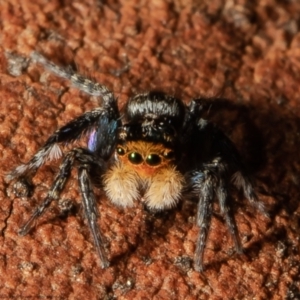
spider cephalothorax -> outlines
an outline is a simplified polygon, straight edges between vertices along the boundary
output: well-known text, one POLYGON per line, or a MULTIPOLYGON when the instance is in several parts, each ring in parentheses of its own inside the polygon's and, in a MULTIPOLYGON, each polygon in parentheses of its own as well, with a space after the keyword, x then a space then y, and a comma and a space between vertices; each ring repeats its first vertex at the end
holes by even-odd
POLYGON ((242 250, 236 226, 228 201, 228 187, 231 182, 241 189, 250 202, 266 214, 263 204, 258 200, 239 155, 231 141, 215 126, 201 118, 201 101, 192 100, 188 106, 180 100, 159 92, 151 92, 137 95, 129 99, 123 114, 119 112, 116 98, 106 87, 74 73, 70 70, 58 67, 36 52, 31 57, 59 76, 68 79, 81 90, 91 95, 100 97, 99 107, 80 116, 56 131, 28 163, 20 165, 7 176, 10 180, 15 179, 24 186, 43 163, 62 156, 61 146, 68 142, 75 141, 85 134, 89 137, 87 148, 75 148, 64 155, 59 171, 46 198, 36 209, 20 231, 21 235, 28 233, 36 219, 42 214, 52 201, 58 199, 70 174, 72 166, 77 162, 80 189, 85 213, 100 257, 102 267, 107 267, 109 264, 106 258, 100 231, 96 222, 97 216, 96 201, 92 190, 93 174, 97 173, 101 186, 113 203, 122 207, 132 207, 136 201, 141 201, 149 210, 164 210, 175 206, 182 198, 196 198, 198 202, 197 224, 200 228, 195 255, 195 268, 200 271, 203 269, 203 255, 212 213, 212 205, 214 198, 218 199, 221 212, 223 213, 238 252, 242 250))

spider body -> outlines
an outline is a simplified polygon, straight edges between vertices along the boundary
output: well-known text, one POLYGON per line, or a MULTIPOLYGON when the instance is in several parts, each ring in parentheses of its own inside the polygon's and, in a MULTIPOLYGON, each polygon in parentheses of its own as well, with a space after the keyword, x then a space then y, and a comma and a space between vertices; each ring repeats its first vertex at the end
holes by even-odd
POLYGON ((98 216, 92 185, 94 179, 93 174, 97 173, 97 179, 111 201, 121 207, 133 207, 136 201, 141 201, 150 210, 162 210, 174 207, 181 199, 192 198, 197 200, 198 206, 196 221, 199 228, 199 234, 196 246, 195 267, 198 271, 203 271, 203 255, 211 219, 214 198, 218 199, 221 212, 223 213, 238 252, 242 251, 237 229, 231 210, 228 187, 231 182, 242 190, 250 202, 265 213, 264 205, 258 200, 240 157, 233 144, 222 132, 209 122, 201 118, 202 101, 192 100, 188 106, 180 100, 159 92, 151 92, 137 95, 130 98, 122 114, 118 111, 117 101, 112 92, 102 85, 89 80, 67 69, 60 68, 37 53, 33 53, 31 58, 59 76, 68 79, 77 87, 88 94, 102 98, 97 108, 85 113, 56 131, 33 157, 28 163, 20 165, 7 176, 10 180, 14 179, 18 182, 28 182, 42 164, 62 156, 61 145, 78 139, 84 134, 89 137, 87 148, 75 148, 64 155, 59 171, 45 199, 35 210, 30 218, 20 230, 20 234, 27 234, 36 220, 54 200, 58 200, 74 164, 78 167, 78 178, 84 209, 100 259, 102 267, 107 267, 109 263, 106 258, 101 235, 96 221, 98 216))

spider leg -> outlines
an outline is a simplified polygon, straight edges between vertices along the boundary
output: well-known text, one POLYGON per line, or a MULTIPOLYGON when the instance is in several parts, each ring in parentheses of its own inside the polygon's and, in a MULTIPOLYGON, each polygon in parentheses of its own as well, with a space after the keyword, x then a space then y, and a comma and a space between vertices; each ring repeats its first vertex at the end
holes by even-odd
POLYGON ((243 162, 243 160, 232 141, 219 129, 217 127, 203 119, 198 117, 201 112, 203 102, 194 100, 190 103, 190 120, 192 124, 196 125, 191 134, 193 143, 196 143, 196 147, 193 147, 194 149, 191 154, 193 158, 198 157, 200 152, 203 160, 204 161, 211 161, 215 157, 220 157, 226 165, 227 171, 223 175, 227 177, 229 176, 234 185, 239 189, 243 191, 244 195, 250 203, 253 206, 266 216, 270 217, 265 206, 258 198, 257 194, 255 193, 253 183, 247 171, 247 169, 243 162))
POLYGON ((80 189, 82 196, 85 215, 86 215, 101 262, 101 267, 104 268, 109 266, 109 262, 106 258, 103 244, 103 240, 97 222, 97 218, 99 215, 96 208, 96 202, 92 188, 91 181, 88 173, 92 167, 96 168, 101 172, 103 172, 105 168, 105 164, 104 160, 100 159, 88 150, 81 148, 76 148, 67 153, 60 167, 57 175, 44 201, 36 208, 31 216, 25 224, 21 228, 19 232, 20 235, 26 235, 31 229, 35 222, 45 211, 49 206, 53 200, 58 200, 61 193, 69 177, 70 177, 71 169, 76 161, 79 165, 78 167, 79 171, 78 177, 79 179, 80 189))
POLYGON ((71 168, 74 163, 76 152, 71 150, 65 157, 61 165, 60 166, 59 171, 46 197, 42 203, 38 206, 36 208, 26 223, 20 228, 19 233, 21 235, 26 235, 30 230, 33 226, 35 222, 44 212, 49 206, 53 200, 58 200, 60 194, 64 187, 66 182, 70 175, 71 168))
POLYGON ((60 158, 63 155, 59 144, 65 144, 79 139, 82 135, 87 134, 94 130, 95 132, 92 138, 95 140, 92 144, 92 151, 98 151, 99 156, 105 159, 108 159, 112 152, 116 141, 116 133, 119 122, 118 117, 120 116, 116 107, 101 107, 88 112, 71 121, 59 129, 52 135, 48 139, 45 143, 32 158, 28 163, 19 166, 6 176, 8 180, 19 179, 21 180, 26 177, 33 177, 39 167, 43 165, 45 162, 60 158))
MULTIPOLYGON (((254 207, 258 209, 261 213, 268 217, 269 215, 264 204, 259 200, 257 195, 254 189, 254 186, 240 155, 234 145, 228 137, 222 132, 216 128, 214 128, 214 133, 216 141, 216 148, 218 148, 224 162, 226 162, 227 168, 230 172, 229 173, 230 178, 233 183, 238 189, 242 190, 245 197, 250 203, 254 207)), ((228 177, 228 174, 223 174, 228 177)))
POLYGON ((52 62, 46 59, 44 56, 37 52, 32 52, 31 57, 32 60, 44 66, 48 70, 60 77, 70 80, 73 85, 82 91, 90 95, 103 98, 105 104, 111 103, 114 97, 111 91, 105 86, 91 80, 86 77, 82 76, 83 75, 76 74, 76 72, 70 68, 65 68, 58 66, 52 62))
POLYGON ((198 204, 196 224, 199 226, 200 230, 197 240, 196 244, 195 257, 195 269, 200 272, 203 271, 203 256, 207 238, 210 226, 211 221, 212 209, 213 197, 214 199, 213 177, 207 172, 196 172, 194 177, 192 179, 193 185, 199 196, 199 200, 198 204))
POLYGON ((228 193, 228 186, 225 182, 222 175, 220 174, 219 182, 218 186, 216 190, 216 194, 219 202, 221 213, 223 214, 228 227, 234 242, 237 253, 238 253, 242 254, 243 250, 240 240, 236 223, 233 214, 231 207, 228 203, 230 199, 228 193))
POLYGON ((186 173, 187 183, 186 192, 191 193, 190 195, 199 197, 197 216, 197 224, 200 228, 199 235, 197 241, 195 257, 195 268, 199 271, 203 271, 203 255, 204 251, 211 219, 213 201, 216 195, 220 208, 234 242, 237 253, 242 253, 242 247, 239 236, 237 227, 230 204, 230 197, 228 193, 229 182, 233 181, 234 185, 243 190, 244 194, 250 203, 257 208, 263 213, 267 215, 264 205, 259 201, 256 195, 251 181, 240 156, 234 145, 226 135, 212 124, 201 118, 199 118, 200 106, 196 101, 192 101, 190 108, 190 112, 183 142, 187 151, 186 155, 187 159, 183 163, 183 167, 186 163, 188 172, 186 173))
POLYGON ((212 163, 207 164, 203 164, 203 168, 193 172, 188 180, 190 187, 187 189, 191 190, 194 195, 198 195, 199 199, 197 211, 197 218, 196 223, 200 229, 196 244, 195 257, 195 267, 199 272, 203 271, 203 257, 206 243, 211 221, 212 211, 212 206, 215 196, 217 196, 222 214, 223 214, 230 232, 234 241, 236 250, 238 253, 242 253, 242 249, 235 220, 234 220, 231 208, 228 202, 229 198, 227 190, 227 185, 224 181, 222 172, 225 168, 222 162, 216 163, 219 159, 215 159, 212 163))
POLYGON ((96 207, 96 200, 92 188, 91 181, 89 177, 88 166, 82 165, 84 166, 79 167, 79 172, 78 176, 83 203, 85 213, 90 229, 92 233, 93 237, 100 260, 102 269, 109 266, 109 262, 106 257, 103 245, 103 239, 100 232, 99 227, 97 223, 97 218, 99 214, 96 207))
POLYGON ((244 195, 248 200, 251 204, 251 205, 255 207, 260 211, 267 217, 271 217, 270 216, 264 204, 260 201, 259 200, 257 195, 254 190, 253 185, 250 178, 249 177, 246 173, 241 171, 237 171, 232 177, 232 180, 235 186, 243 191, 244 195))
POLYGON ((28 163, 20 165, 6 176, 7 180, 17 179, 14 185, 14 190, 15 194, 21 197, 30 195, 32 186, 31 179, 39 168, 47 161, 60 158, 63 155, 59 144, 64 144, 75 141, 85 134, 90 134, 88 147, 91 151, 96 152, 98 156, 106 160, 110 157, 114 149, 117 137, 117 128, 121 123, 116 99, 110 91, 104 86, 74 73, 75 72, 60 67, 48 60, 37 52, 33 52, 31 56, 32 60, 42 64, 43 66, 59 76, 69 79, 75 85, 84 91, 91 95, 102 97, 104 101, 103 106, 95 109, 80 116, 59 129, 52 135, 48 139, 45 143, 32 158, 28 163))

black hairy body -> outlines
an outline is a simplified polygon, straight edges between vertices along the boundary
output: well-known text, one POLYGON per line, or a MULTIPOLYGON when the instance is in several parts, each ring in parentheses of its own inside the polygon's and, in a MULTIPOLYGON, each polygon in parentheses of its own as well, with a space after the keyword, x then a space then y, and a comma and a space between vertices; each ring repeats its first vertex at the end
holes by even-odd
POLYGON ((192 100, 187 106, 180 100, 159 92, 150 92, 137 95, 129 99, 123 114, 119 112, 116 98, 108 88, 79 75, 68 69, 60 68, 37 53, 33 53, 31 58, 59 76, 68 79, 81 90, 93 96, 99 97, 99 107, 80 116, 59 129, 52 135, 28 163, 20 165, 8 175, 9 180, 14 180, 23 187, 44 163, 63 156, 60 146, 77 140, 85 134, 89 137, 87 148, 75 148, 64 155, 59 171, 45 199, 35 210, 30 218, 20 230, 21 235, 27 234, 38 217, 43 213, 53 200, 58 200, 75 162, 78 169, 79 184, 84 209, 103 268, 109 265, 105 252, 101 235, 97 222, 96 200, 92 189, 93 181, 92 174, 97 174, 101 185, 110 200, 115 204, 122 207, 133 207, 136 201, 141 201, 149 210, 158 211, 175 207, 178 202, 186 198, 196 199, 198 203, 196 220, 199 230, 195 254, 195 268, 199 271, 203 271, 203 256, 212 214, 212 206, 214 199, 218 199, 221 212, 224 216, 238 252, 243 252, 229 201, 228 188, 231 183, 242 190, 246 198, 261 211, 266 214, 263 204, 259 202, 241 159, 233 143, 214 125, 201 118, 201 100, 192 100))

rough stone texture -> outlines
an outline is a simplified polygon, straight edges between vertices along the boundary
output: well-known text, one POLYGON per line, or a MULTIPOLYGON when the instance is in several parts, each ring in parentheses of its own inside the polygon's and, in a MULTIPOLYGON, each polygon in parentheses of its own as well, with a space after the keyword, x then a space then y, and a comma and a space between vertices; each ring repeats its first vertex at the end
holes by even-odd
POLYGON ((199 1, 127 0, 34 1, 2 0, 0 4, 0 163, 0 299, 46 298, 61 299, 262 299, 300 299, 299 241, 300 229, 299 183, 300 81, 300 1, 221 1, 215 0, 199 1), (196 205, 186 202, 175 210, 156 218, 139 208, 124 211, 114 206, 96 189, 101 215, 100 226, 107 242, 106 250, 112 266, 105 270, 99 268, 97 256, 81 211, 75 171, 74 176, 63 194, 63 199, 74 202, 75 213, 61 214, 56 204, 39 220, 35 229, 25 237, 17 236, 18 228, 31 213, 35 205, 43 199, 57 169, 57 165, 48 165, 40 169, 34 179, 36 187, 32 198, 17 198, 12 192, 11 186, 4 178, 4 174, 22 162, 26 162, 54 130, 95 105, 89 98, 59 79, 26 60, 33 50, 38 50, 55 62, 66 65, 75 63, 80 71, 107 85, 119 98, 121 107, 128 97, 136 92, 159 89, 187 100, 196 97, 216 97, 207 107, 205 117, 214 121, 234 140, 256 177, 261 200, 268 204, 272 217, 268 220, 237 195, 235 214, 246 254, 240 256, 234 253, 233 244, 217 205, 205 254, 205 271, 202 275, 194 271, 192 261, 198 229, 193 224, 196 205))

